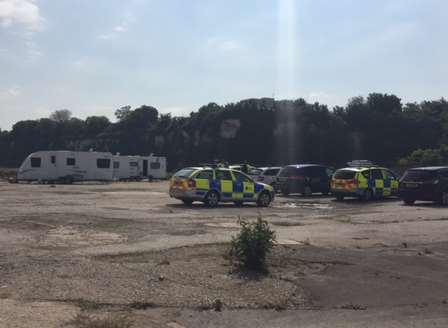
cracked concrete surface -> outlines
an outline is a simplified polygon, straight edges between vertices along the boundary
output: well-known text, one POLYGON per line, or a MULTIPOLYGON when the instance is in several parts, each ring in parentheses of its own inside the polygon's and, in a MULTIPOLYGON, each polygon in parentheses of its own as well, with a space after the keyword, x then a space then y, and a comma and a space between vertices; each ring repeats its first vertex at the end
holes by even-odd
POLYGON ((448 209, 429 203, 422 203, 409 207, 394 199, 366 204, 356 200, 337 202, 330 197, 314 196, 305 198, 298 196, 278 197, 271 207, 261 209, 251 205, 240 206, 222 205, 214 209, 208 209, 199 204, 189 207, 167 197, 167 182, 143 183, 119 183, 107 185, 12 185, 0 181, 0 327, 48 327, 61 327, 80 312, 99 316, 124 311, 133 317, 135 327, 424 327, 446 327, 448 323, 448 262, 448 209), (254 219, 260 215, 268 221, 277 234, 279 244, 268 259, 269 272, 260 276, 242 276, 233 272, 226 257, 226 244, 238 230, 237 217, 254 219), (223 312, 212 311, 213 302, 218 299, 223 303, 223 312))

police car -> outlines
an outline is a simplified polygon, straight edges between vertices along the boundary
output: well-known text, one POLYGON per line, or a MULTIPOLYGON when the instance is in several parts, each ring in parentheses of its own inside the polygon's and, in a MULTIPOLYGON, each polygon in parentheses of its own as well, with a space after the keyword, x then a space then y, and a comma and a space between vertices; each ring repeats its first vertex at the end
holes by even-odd
POLYGON ((195 201, 200 201, 210 207, 215 207, 220 202, 233 202, 238 205, 248 202, 254 202, 259 206, 266 207, 270 205, 274 198, 274 190, 271 186, 261 183, 256 182, 240 171, 224 168, 198 167, 188 167, 179 171, 171 178, 169 191, 170 197, 182 200, 186 204, 191 204, 195 201))
POLYGON ((380 198, 398 195, 399 183, 399 177, 393 172, 386 168, 374 166, 370 166, 369 163, 350 163, 350 167, 337 170, 334 174, 331 181, 331 191, 337 200, 342 200, 346 197, 356 197, 368 201, 375 198, 380 198))

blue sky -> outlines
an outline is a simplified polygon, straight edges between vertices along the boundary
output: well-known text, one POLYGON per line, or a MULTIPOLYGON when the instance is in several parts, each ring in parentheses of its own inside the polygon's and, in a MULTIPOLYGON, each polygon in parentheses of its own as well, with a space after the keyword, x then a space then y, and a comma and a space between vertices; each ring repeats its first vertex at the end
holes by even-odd
POLYGON ((446 40, 448 29, 448 0, 260 0, 256 1, 218 0, 95 0, 0 0, 0 128, 8 129, 19 120, 46 117, 56 109, 69 108, 77 118, 92 115, 105 115, 113 119, 115 109, 125 105, 138 106, 144 104, 155 106, 160 112, 184 115, 211 101, 223 104, 253 97, 300 98, 335 105, 344 105, 350 97, 376 92, 394 93, 407 102, 446 97, 448 88, 448 44, 446 40))

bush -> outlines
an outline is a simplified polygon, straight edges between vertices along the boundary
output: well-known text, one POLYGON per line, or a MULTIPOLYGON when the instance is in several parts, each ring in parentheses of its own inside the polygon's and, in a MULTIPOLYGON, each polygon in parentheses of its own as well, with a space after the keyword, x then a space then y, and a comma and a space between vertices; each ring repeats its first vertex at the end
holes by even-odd
POLYGON ((275 243, 275 232, 270 229, 268 223, 259 217, 256 222, 249 222, 239 219, 239 222, 241 229, 238 235, 232 238, 230 249, 229 253, 232 259, 237 259, 245 268, 253 270, 259 270, 264 268, 266 256, 271 250, 275 243))
POLYGON ((403 170, 411 167, 422 166, 433 166, 444 165, 448 160, 448 145, 443 145, 437 149, 418 149, 414 151, 407 157, 403 158, 398 161, 398 166, 403 170))

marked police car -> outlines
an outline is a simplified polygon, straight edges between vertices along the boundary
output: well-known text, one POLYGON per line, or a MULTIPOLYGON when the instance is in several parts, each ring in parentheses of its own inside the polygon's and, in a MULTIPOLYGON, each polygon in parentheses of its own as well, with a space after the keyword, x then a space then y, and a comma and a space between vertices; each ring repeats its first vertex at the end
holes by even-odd
POLYGON ((399 181, 398 176, 390 170, 386 168, 374 166, 364 167, 349 167, 337 170, 334 174, 331 181, 331 191, 337 200, 342 200, 346 197, 356 197, 368 201, 375 198, 381 198, 398 195, 399 181))
POLYGON ((271 186, 261 183, 256 182, 240 171, 224 168, 194 167, 189 167, 178 171, 171 179, 169 193, 171 197, 182 200, 186 204, 191 204, 195 201, 204 202, 207 206, 212 207, 217 206, 219 202, 233 202, 238 205, 248 202, 254 202, 259 206, 266 207, 270 205, 274 198, 274 190, 271 186))

